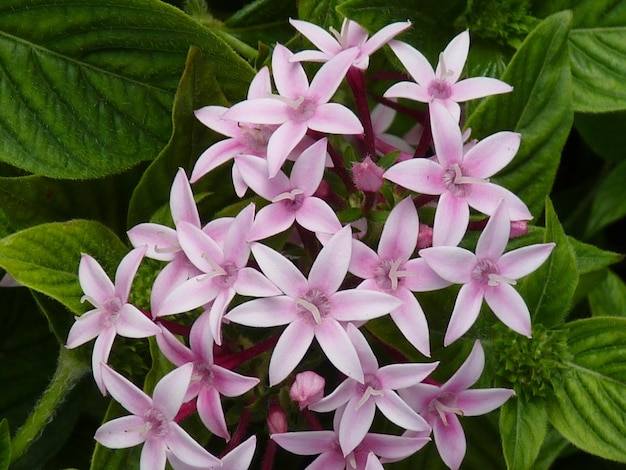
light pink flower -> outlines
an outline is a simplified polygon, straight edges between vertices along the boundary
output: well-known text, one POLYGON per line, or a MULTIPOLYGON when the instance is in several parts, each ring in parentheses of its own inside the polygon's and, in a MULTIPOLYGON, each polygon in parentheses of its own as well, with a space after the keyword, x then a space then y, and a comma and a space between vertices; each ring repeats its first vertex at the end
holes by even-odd
POLYGON ((381 316, 398 307, 400 301, 387 294, 364 290, 338 290, 347 272, 351 254, 351 228, 346 226, 330 239, 318 255, 311 268, 308 279, 285 257, 272 249, 258 243, 252 245, 253 254, 263 273, 280 288, 284 295, 252 300, 236 307, 224 317, 232 322, 255 327, 265 327, 288 325, 280 337, 270 360, 269 371, 270 385, 275 385, 287 377, 302 359, 315 337, 327 357, 338 370, 362 383, 364 379, 363 373, 356 351, 343 326, 343 322, 364 321, 381 316))
POLYGON ((66 347, 72 349, 81 345, 96 337, 92 357, 92 368, 95 381, 102 394, 106 395, 106 388, 103 381, 101 364, 107 362, 116 335, 132 338, 144 338, 160 333, 160 328, 128 301, 132 281, 147 249, 143 247, 130 251, 121 261, 116 272, 114 285, 99 263, 89 255, 83 253, 79 266, 79 281, 82 289, 85 294, 81 300, 90 302, 95 308, 78 317, 69 332, 66 347))
POLYGON ((379 368, 378 362, 366 339, 353 324, 348 324, 347 332, 357 352, 365 377, 365 382, 361 384, 348 377, 329 395, 310 406, 311 411, 328 412, 345 405, 339 427, 339 440, 344 456, 352 452, 363 439, 371 427, 377 407, 391 422, 405 429, 430 432, 430 426, 397 395, 396 390, 412 386, 422 381, 437 367, 438 363, 426 364, 393 364, 379 368))
POLYGON ((325 379, 323 377, 312 371, 305 371, 296 375, 295 379, 290 389, 290 395, 291 399, 298 403, 300 410, 301 410, 318 401, 323 397, 325 383, 325 379))
MULTIPOLYGON (((457 416, 475 416, 487 413, 499 407, 514 394, 513 390, 500 388, 468 390, 479 378, 483 371, 485 358, 480 342, 476 341, 470 354, 464 363, 448 381, 440 386, 421 383, 399 391, 403 399, 416 411, 421 414, 432 427, 436 446, 442 459, 447 466, 454 470, 458 469, 465 455, 466 443, 464 432, 457 416)), ((410 431, 405 435, 413 435, 410 431)))
POLYGON ((191 378, 193 368, 192 364, 187 364, 165 375, 157 384, 152 399, 124 377, 103 364, 102 369, 103 380, 112 397, 133 414, 108 421, 98 428, 95 434, 95 439, 104 446, 115 449, 132 447, 143 443, 140 465, 140 470, 157 470, 165 468, 168 451, 186 465, 205 468, 219 467, 222 462, 202 447, 177 424, 174 419, 180 408, 191 378))
POLYGON ((308 129, 334 134, 363 134, 363 127, 352 111, 339 103, 328 103, 339 86, 357 53, 354 49, 342 52, 322 66, 310 84, 301 63, 291 61, 293 54, 282 45, 277 45, 272 56, 272 67, 275 84, 279 94, 264 98, 250 99, 236 104, 221 117, 229 120, 279 126, 269 139, 267 149, 267 158, 270 178, 277 174, 289 154, 305 135, 308 129))
POLYGON ((510 224, 506 205, 502 200, 486 226, 477 243, 476 254, 459 247, 433 247, 420 250, 419 254, 439 276, 453 283, 462 284, 452 314, 444 340, 444 346, 448 345, 463 335, 475 322, 484 298, 496 316, 512 330, 529 337, 531 333, 530 313, 523 299, 517 291, 512 287, 518 279, 534 271, 547 259, 554 247, 554 243, 537 244, 523 247, 503 254, 509 238, 510 224))
MULTIPOLYGON (((221 466, 211 467, 222 470, 244 470, 248 469, 252 461, 252 460, 256 446, 256 436, 252 436, 233 449, 221 459, 221 466)), ((175 470, 207 470, 207 467, 199 467, 186 464, 168 450, 166 451, 167 457, 169 462, 175 470)))
POLYGON ((410 82, 401 82, 394 85, 384 93, 384 97, 391 98, 405 98, 425 103, 439 102, 443 105, 458 124, 460 117, 460 107, 457 103, 490 95, 510 92, 513 88, 507 84, 497 79, 485 77, 477 77, 458 81, 462 72, 468 55, 470 40, 467 30, 454 37, 440 56, 436 70, 434 70, 428 61, 419 51, 407 44, 395 40, 388 42, 391 48, 416 83, 410 82))
POLYGON ((356 48, 360 53, 353 59, 352 66, 362 70, 368 69, 369 61, 369 56, 386 44, 394 37, 411 26, 409 21, 390 24, 383 28, 368 39, 369 34, 362 26, 345 17, 340 32, 331 27, 331 35, 319 26, 305 21, 290 19, 290 23, 304 36, 320 50, 318 51, 302 51, 295 54, 292 60, 299 61, 326 62, 345 50, 356 48))
POLYGON ((457 245, 463 237, 469 221, 470 207, 488 215, 493 214, 500 199, 506 200, 512 220, 528 220, 533 217, 524 203, 512 192, 500 186, 489 182, 488 178, 504 168, 514 157, 519 147, 521 137, 519 133, 507 132, 499 132, 488 137, 479 142, 464 153, 462 134, 458 125, 440 103, 433 103, 431 109, 433 138, 437 159, 416 158, 395 164, 384 174, 385 178, 403 187, 423 194, 440 195, 433 227, 433 245, 457 245))

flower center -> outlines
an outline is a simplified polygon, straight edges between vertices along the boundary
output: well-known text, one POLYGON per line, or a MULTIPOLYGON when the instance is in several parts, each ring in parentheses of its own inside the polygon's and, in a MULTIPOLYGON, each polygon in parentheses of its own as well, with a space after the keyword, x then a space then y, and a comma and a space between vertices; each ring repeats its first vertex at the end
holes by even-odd
POLYGON ((168 425, 168 421, 163 412, 156 408, 150 408, 145 412, 143 416, 145 423, 140 433, 147 438, 162 438, 167 434, 169 429, 168 425))
POLYGON ((374 279, 381 290, 389 291, 393 291, 397 290, 401 276, 402 277, 414 276, 418 274, 414 272, 400 270, 403 263, 403 259, 397 258, 399 259, 386 259, 380 262, 378 266, 374 270, 374 279))
POLYGON ((214 383, 214 377, 212 367, 208 364, 204 362, 195 362, 194 364, 192 376, 191 381, 193 383, 200 383, 204 387, 212 387, 214 383))
POLYGON ((228 262, 223 265, 220 265, 207 254, 203 252, 202 258, 208 262, 213 270, 200 278, 198 280, 203 281, 207 279, 212 279, 216 282, 218 287, 225 288, 231 287, 234 283, 236 281, 239 269, 235 264, 228 262))
POLYGON ((105 313, 104 314, 104 325, 109 326, 115 325, 119 318, 123 304, 123 302, 118 297, 114 297, 107 300, 104 304, 105 313))
POLYGON ((308 121, 315 113, 317 106, 315 102, 309 99, 302 97, 301 96, 298 100, 294 101, 292 107, 293 109, 290 114, 291 120, 298 123, 308 121))
POLYGON ((451 413, 463 416, 464 412, 456 406, 457 400, 456 394, 449 392, 443 392, 436 398, 431 401, 428 407, 428 413, 432 416, 436 417, 438 416, 446 427, 449 425, 447 417, 447 413, 451 413))
POLYGON ((515 280, 500 275, 497 265, 490 260, 479 260, 472 271, 471 276, 472 281, 476 283, 493 287, 498 285, 498 283, 502 282, 513 285, 517 284, 515 280))
POLYGON ((322 324, 323 320, 331 312, 331 303, 327 296, 321 291, 317 289, 309 289, 300 297, 295 300, 297 314, 306 321, 311 322, 311 320, 318 325, 322 324))
POLYGON ((289 210, 295 212, 301 207, 304 200, 303 189, 293 189, 289 192, 285 192, 280 194, 271 200, 272 203, 274 203, 282 201, 284 206, 289 210))
POLYGON ((261 156, 265 155, 269 139, 277 127, 276 125, 259 125, 253 126, 245 125, 240 123, 239 127, 245 131, 240 137, 241 142, 252 151, 253 154, 261 156))
POLYGON ((437 79, 430 82, 428 88, 428 92, 433 99, 447 99, 451 96, 452 92, 450 85, 443 80, 437 79))
POLYGON ((384 396, 384 392, 381 388, 381 384, 379 379, 375 375, 371 374, 365 374, 364 380, 364 384, 358 384, 357 389, 362 395, 361 399, 357 403, 354 410, 357 410, 366 403, 369 398, 374 396, 384 396))
POLYGON ((458 197, 465 197, 471 193, 471 184, 476 184, 488 182, 488 180, 486 179, 475 178, 464 174, 464 170, 458 163, 454 163, 444 171, 443 180, 444 187, 454 195, 458 197))

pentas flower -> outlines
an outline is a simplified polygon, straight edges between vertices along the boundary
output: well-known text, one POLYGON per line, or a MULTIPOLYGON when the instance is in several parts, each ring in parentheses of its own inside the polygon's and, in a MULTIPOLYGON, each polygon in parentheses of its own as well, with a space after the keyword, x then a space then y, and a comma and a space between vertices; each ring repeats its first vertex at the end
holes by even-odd
POLYGON ((221 344, 221 328, 222 318, 226 308, 236 294, 260 297, 280 294, 279 290, 257 270, 247 266, 250 253, 250 247, 247 241, 254 218, 254 205, 250 204, 240 212, 229 227, 222 247, 208 235, 192 224, 182 223, 178 231, 181 244, 190 261, 198 268, 201 274, 191 278, 174 288, 163 302, 155 315, 160 316, 188 311, 213 301, 209 311, 210 329, 217 344, 221 344))
POLYGON ((161 334, 156 337, 161 352, 173 363, 178 367, 191 362, 194 366, 190 384, 184 399, 185 403, 197 396, 197 408, 200 418, 210 432, 227 440, 230 438, 223 411, 220 396, 235 397, 242 395, 247 392, 258 384, 259 379, 252 377, 246 377, 224 368, 214 363, 213 354, 214 341, 210 330, 210 312, 205 312, 194 323, 191 329, 189 340, 190 349, 183 345, 174 335, 164 328, 161 334))
POLYGON ((410 82, 401 82, 394 85, 384 93, 384 97, 391 98, 405 98, 425 103, 439 102, 443 105, 458 124, 460 117, 460 107, 458 103, 495 94, 511 92, 513 88, 509 85, 497 79, 486 77, 477 77, 458 81, 462 72, 468 55, 470 39, 467 30, 458 35, 451 41, 440 55, 436 70, 434 70, 426 58, 419 51, 407 44, 396 40, 389 41, 389 45, 416 83, 410 82))
POLYGON ((258 243, 252 244, 252 252, 263 273, 280 288, 284 295, 252 300, 237 306, 224 317, 235 323, 256 327, 267 327, 288 325, 280 337, 270 360, 269 371, 270 386, 282 381, 299 363, 315 337, 331 363, 347 376, 363 384, 364 376, 356 350, 342 325, 343 322, 364 321, 381 316, 398 307, 400 303, 399 299, 383 293, 364 290, 338 290, 347 272, 351 254, 351 231, 348 225, 333 236, 319 253, 310 270, 308 279, 285 257, 272 249, 258 243))
POLYGON ((321 376, 313 371, 305 371, 296 375, 295 379, 290 389, 289 395, 291 399, 298 403, 300 410, 302 410, 308 407, 322 398, 324 393, 325 379, 321 376))
POLYGON ((431 108, 431 121, 436 160, 419 158, 404 161, 394 165, 384 174, 385 178, 403 187, 423 194, 440 195, 433 225, 433 245, 457 245, 463 237, 467 228, 471 207, 487 215, 491 215, 495 212, 499 199, 505 199, 512 220, 530 220, 532 216, 523 201, 509 190, 489 182, 488 178, 502 169, 513 159, 519 147, 521 137, 519 133, 507 132, 499 132, 480 141, 464 152, 463 139, 458 125, 441 103, 432 103, 431 108))
MULTIPOLYGON (((256 446, 256 436, 252 436, 240 444, 221 459, 221 466, 214 468, 218 468, 221 470, 244 470, 248 469, 252 461, 252 460, 256 446)), ((168 461, 175 470, 206 470, 206 467, 196 467, 185 463, 168 450, 166 452, 168 461)))
POLYGON ((103 364, 102 374, 104 382, 112 397, 133 414, 111 420, 98 428, 95 434, 95 439, 104 446, 115 449, 132 447, 143 443, 140 465, 140 470, 157 470, 165 468, 168 452, 183 463, 194 467, 211 468, 220 467, 221 463, 219 459, 211 454, 202 447, 177 424, 174 419, 182 404, 192 375, 193 365, 187 364, 165 375, 156 385, 152 399, 127 379, 103 364))
POLYGON ((369 33, 362 26, 348 18, 344 18, 340 33, 331 27, 332 36, 322 28, 314 24, 300 20, 290 19, 290 24, 319 49, 319 51, 302 51, 295 54, 292 60, 319 62, 327 62, 344 50, 355 48, 359 51, 353 61, 352 66, 362 70, 368 69, 369 61, 369 56, 386 44, 394 37, 411 26, 410 21, 394 23, 386 26, 369 38, 369 33))
POLYGON ((299 156, 292 169, 290 178, 280 171, 272 178, 268 177, 268 166, 266 161, 252 156, 241 155, 236 160, 246 183, 256 193, 272 203, 262 208, 257 214, 248 237, 250 241, 263 239, 284 231, 293 225, 294 221, 309 231, 334 234, 342 228, 341 224, 331 207, 321 199, 313 196, 322 179, 326 157, 327 139, 324 138, 316 142, 299 156))
POLYGON ((415 453, 430 440, 426 437, 410 437, 371 433, 366 434, 357 447, 345 456, 339 442, 339 431, 342 414, 339 410, 335 415, 333 422, 334 431, 309 431, 278 433, 270 436, 273 441, 286 450, 298 455, 315 455, 320 454, 311 464, 307 466, 305 470, 369 470, 373 468, 381 468, 374 466, 376 462, 380 463, 379 457, 386 462, 394 462, 399 461, 415 453))
POLYGON ((309 85, 304 69, 300 63, 291 61, 293 54, 282 45, 277 45, 272 56, 272 66, 274 81, 279 94, 263 98, 252 99, 235 104, 222 117, 229 120, 279 126, 269 139, 267 149, 267 158, 270 177, 275 177, 289 154, 305 135, 308 129, 335 134, 363 134, 363 127, 352 111, 339 103, 328 103, 339 86, 357 53, 354 49, 342 52, 322 66, 309 85))
POLYGON ((418 241, 419 224, 417 211, 411 199, 407 198, 396 205, 390 213, 381 234, 377 253, 360 241, 353 240, 352 255, 348 271, 364 279, 357 289, 375 290, 392 295, 402 301, 401 305, 390 313, 392 319, 406 338, 424 355, 430 356, 429 330, 425 315, 412 291, 430 291, 443 288, 451 284, 435 273, 423 259, 410 259, 418 241))
POLYGON ((417 130, 413 128, 406 133, 403 138, 386 132, 391 126, 396 115, 396 111, 389 107, 379 103, 371 112, 371 119, 373 130, 375 135, 376 145, 378 153, 383 154, 389 153, 395 150, 402 151, 398 157, 398 162, 412 157, 415 150, 412 145, 408 142, 407 137, 413 137, 417 130))
MULTIPOLYGON (((464 457, 466 449, 465 434, 457 416, 475 416, 487 413, 499 407, 514 394, 513 390, 500 388, 468 390, 479 378, 484 368, 485 358, 480 342, 476 341, 470 354, 464 363, 450 379, 440 386, 422 383, 413 386, 398 392, 408 404, 425 418, 428 423, 432 426, 435 444, 442 459, 447 466, 454 470, 459 468, 464 457)), ((406 435, 413 435, 409 431, 406 435)))
POLYGON ((79 266, 79 281, 84 294, 82 301, 88 300, 95 308, 78 317, 69 332, 66 347, 72 349, 81 345, 96 337, 92 357, 92 366, 95 382, 104 396, 107 390, 102 376, 102 364, 107 362, 116 335, 132 338, 144 338, 160 333, 160 328, 128 301, 132 281, 147 249, 143 247, 134 249, 123 258, 116 272, 114 285, 97 261, 87 254, 83 254, 79 266))
POLYGON ((531 333, 530 313, 522 297, 513 287, 518 279, 534 271, 547 259, 554 247, 554 243, 539 244, 522 247, 503 254, 510 235, 510 223, 505 202, 501 200, 496 210, 489 220, 477 243, 475 254, 461 247, 433 247, 420 250, 419 253, 436 273, 452 283, 463 284, 458 294, 444 341, 446 347, 464 334, 476 320, 484 299, 496 316, 512 330, 529 337, 531 333))
POLYGON ((339 440, 344 456, 352 452, 363 439, 372 425, 376 407, 391 421, 404 429, 430 432, 430 427, 423 418, 409 407, 398 395, 395 390, 409 387, 423 381, 439 364, 393 364, 380 368, 377 360, 367 341, 354 325, 348 324, 347 332, 357 352, 365 377, 364 384, 349 378, 345 380, 329 395, 309 407, 313 411, 324 412, 335 410, 345 404, 339 426, 339 440))

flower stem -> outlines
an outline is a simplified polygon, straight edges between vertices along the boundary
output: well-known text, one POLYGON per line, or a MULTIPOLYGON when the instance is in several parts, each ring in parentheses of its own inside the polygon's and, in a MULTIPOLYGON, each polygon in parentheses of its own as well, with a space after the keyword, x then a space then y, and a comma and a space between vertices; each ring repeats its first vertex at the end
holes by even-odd
POLYGON ((249 61, 254 62, 257 58, 258 54, 257 50, 223 30, 218 28, 214 28, 210 31, 216 35, 225 42, 234 50, 242 56, 249 60, 249 61))
POLYGON ((11 443, 11 464, 19 459, 38 438, 45 427, 49 424, 58 408, 69 393, 84 375, 90 371, 89 365, 80 359, 79 353, 61 347, 56 370, 47 388, 22 426, 18 429, 11 443))
POLYGON ((367 97, 365 79, 365 75, 363 71, 355 67, 351 67, 348 71, 346 77, 354 96, 360 118, 364 128, 364 137, 367 153, 374 162, 377 160, 375 143, 375 139, 367 97))

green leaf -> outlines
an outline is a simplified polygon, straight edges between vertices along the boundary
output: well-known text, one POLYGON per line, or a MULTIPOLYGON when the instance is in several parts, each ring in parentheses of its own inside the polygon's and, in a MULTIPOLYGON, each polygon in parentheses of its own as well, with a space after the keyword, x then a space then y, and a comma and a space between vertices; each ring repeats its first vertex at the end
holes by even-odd
MULTIPOLYGON (((138 468, 142 447, 142 445, 121 449, 110 449, 97 442, 92 458, 90 470, 132 469, 138 468)), ((112 399, 103 422, 107 422, 115 418, 128 415, 122 406, 112 399)))
POLYGON ((91 178, 119 172, 145 160, 152 160, 166 143, 171 127, 168 117, 178 77, 182 71, 188 47, 195 43, 212 57, 220 79, 231 98, 243 98, 252 69, 215 35, 179 10, 156 0, 101 0, 78 3, 72 0, 7 0, 0 6, 0 159, 28 171, 56 178, 91 178))
POLYGON ((500 408, 500 430, 502 437, 504 454, 508 469, 515 470, 532 469, 533 464, 538 454, 547 432, 547 410, 544 401, 527 401, 520 398, 511 398, 500 408))
POLYGON ((564 370, 553 379, 554 394, 548 397, 549 420, 570 442, 585 451, 605 458, 626 463, 626 448, 624 444, 626 437, 626 318, 599 317, 580 320, 570 323, 565 326, 571 359, 563 362, 564 370))
POLYGON ((593 315, 598 317, 603 316, 615 316, 626 317, 626 285, 620 277, 612 271, 608 271, 608 275, 589 295, 589 304, 593 315))
MULTIPOLYGON (((192 47, 189 52, 186 66, 177 91, 172 115, 173 131, 170 140, 167 145, 152 164, 148 167, 136 188, 131 199, 128 217, 128 227, 149 220, 157 209, 169 202, 170 188, 179 167, 185 169, 188 176, 201 153, 217 140, 217 135, 195 118, 193 111, 209 104, 226 106, 228 103, 216 76, 215 66, 212 60, 197 48, 192 47)), ((216 170, 202 179, 202 184, 206 186, 211 185, 211 190, 221 202, 227 194, 233 194, 232 190, 224 190, 229 178, 223 178, 223 172, 216 170)))
POLYGON ((49 296, 59 301, 73 312, 79 314, 83 313, 87 307, 80 302, 83 293, 78 280, 78 269, 81 253, 87 253, 94 257, 105 269, 109 274, 114 273, 119 261, 128 250, 119 239, 106 227, 96 222, 83 220, 75 220, 68 222, 43 224, 24 230, 0 240, 0 266, 12 275, 14 279, 25 286, 49 296))
POLYGON ((291 0, 257 0, 247 4, 225 21, 224 25, 229 33, 244 41, 256 47, 257 41, 262 41, 268 44, 285 43, 296 33, 289 23, 288 18, 297 18, 297 4, 291 0))
POLYGON ((576 255, 578 274, 585 274, 602 269, 623 259, 624 255, 617 253, 600 249, 600 248, 594 246, 580 241, 572 237, 567 237, 576 255))
POLYGON ((0 423, 0 470, 8 470, 11 458, 11 449, 10 432, 8 422, 5 417, 0 423))
POLYGON ((560 433, 550 426, 533 466, 533 470, 549 470, 554 468, 553 464, 556 459, 563 454, 566 449, 573 447, 560 433))
POLYGON ((332 27, 338 30, 341 26, 342 22, 342 16, 337 12, 336 7, 343 2, 340 0, 301 0, 297 2, 298 8, 298 18, 315 24, 325 29, 332 27))
POLYGON ((626 191, 624 188, 624 178, 626 178, 626 161, 623 161, 612 169, 612 170, 600 185, 595 195, 589 216, 586 229, 585 236, 590 237, 597 233, 603 228, 612 223, 618 220, 626 215, 626 191))
POLYGON ((551 203, 547 199, 546 206, 546 226, 543 243, 555 242, 556 246, 547 260, 541 267, 527 277, 520 283, 519 290, 529 308, 534 323, 539 323, 549 327, 561 322, 570 309, 572 300, 578 281, 578 275, 576 255, 561 226, 551 203))
POLYGON ((571 23, 571 13, 563 12, 544 19, 528 36, 507 67, 501 79, 515 87, 512 93, 492 96, 483 101, 469 117, 465 127, 471 128, 473 137, 482 138, 501 130, 513 130, 522 134, 521 146, 513 161, 492 180, 512 191, 522 198, 534 215, 540 213, 546 197, 550 192, 559 162, 561 152, 573 121, 573 113, 571 107, 571 81, 567 48, 567 38, 571 23))
POLYGON ((601 114, 588 114, 576 113, 574 123, 576 128, 588 146, 599 156, 607 160, 618 162, 626 160, 626 134, 624 130, 626 127, 626 111, 601 114))

